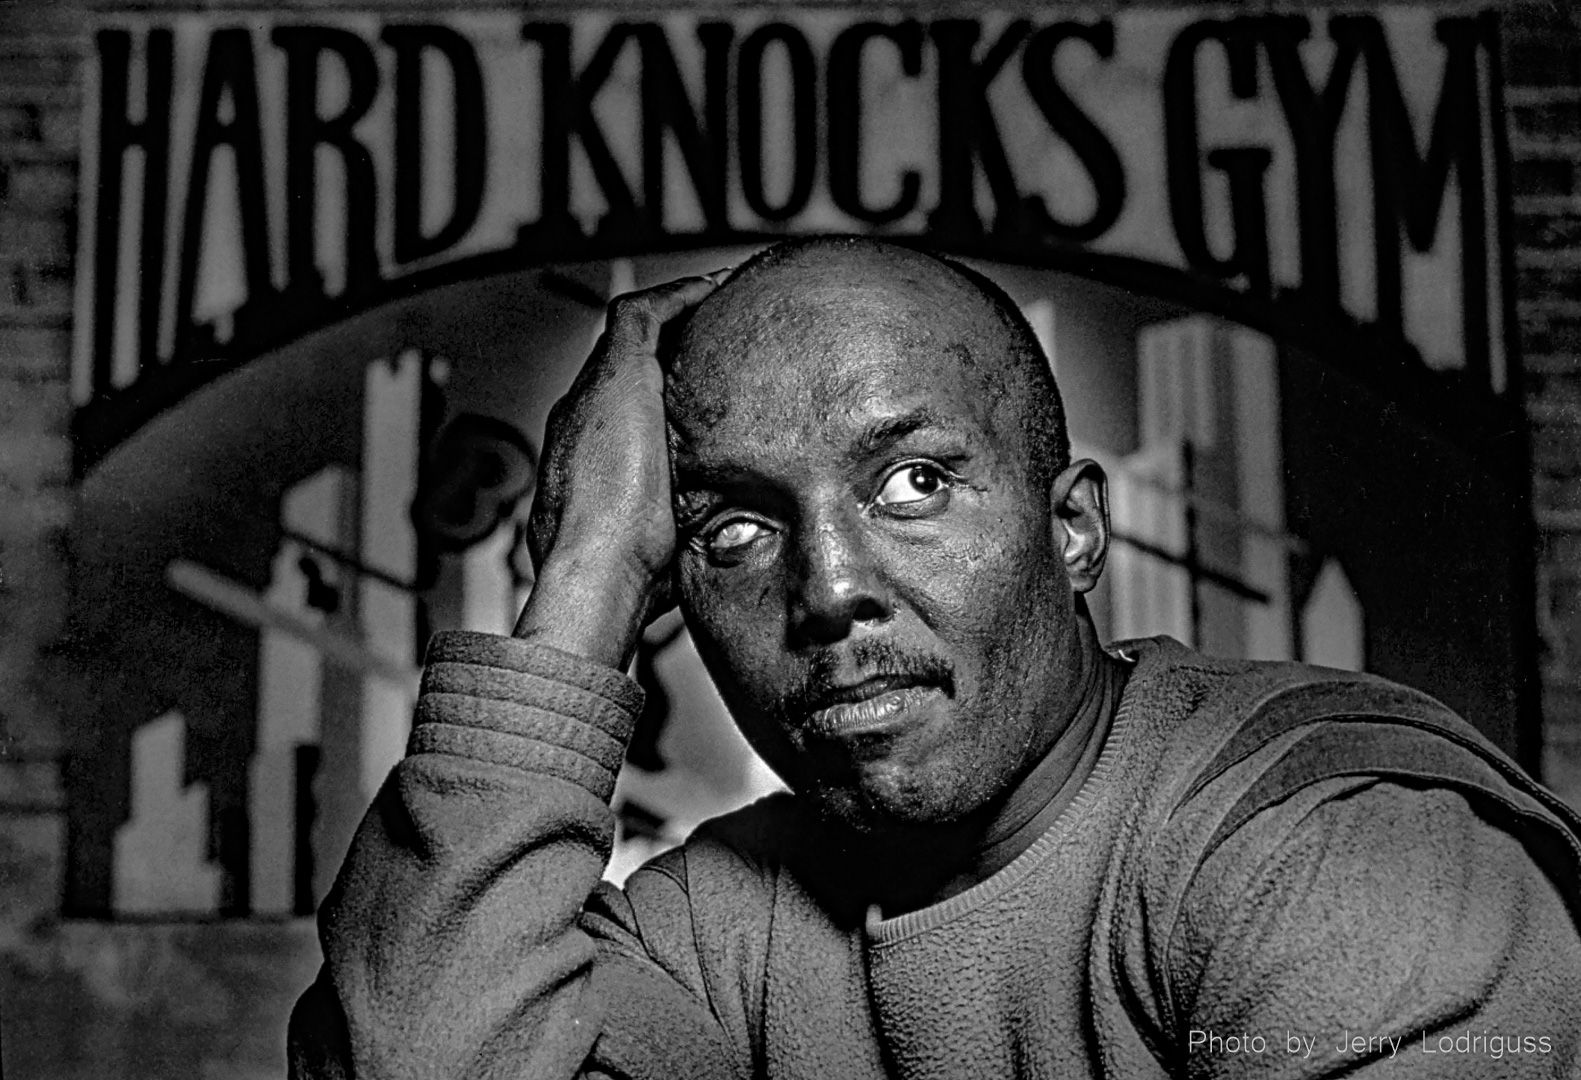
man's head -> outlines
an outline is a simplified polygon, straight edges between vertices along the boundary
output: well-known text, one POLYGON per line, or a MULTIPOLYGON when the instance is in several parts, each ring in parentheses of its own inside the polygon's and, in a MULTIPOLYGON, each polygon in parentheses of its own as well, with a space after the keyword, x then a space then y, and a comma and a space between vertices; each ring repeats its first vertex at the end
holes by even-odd
POLYGON ((1092 658, 1093 638, 1076 597, 1097 583, 1107 544, 1101 473, 1090 462, 1071 466, 1060 399, 1037 341, 1010 299, 980 275, 923 254, 867 240, 829 239, 781 244, 746 264, 693 314, 677 341, 666 389, 676 493, 680 597, 700 653, 748 740, 793 786, 848 823, 864 828, 955 822, 988 803, 1041 757, 1069 720, 1092 658))

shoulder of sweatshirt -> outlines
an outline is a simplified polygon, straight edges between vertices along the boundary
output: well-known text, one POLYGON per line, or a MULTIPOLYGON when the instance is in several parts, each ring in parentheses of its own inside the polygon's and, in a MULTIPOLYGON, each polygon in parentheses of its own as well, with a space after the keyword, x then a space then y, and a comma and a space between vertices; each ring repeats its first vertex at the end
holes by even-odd
POLYGON ((795 796, 787 792, 776 792, 735 810, 702 822, 682 844, 654 857, 632 874, 626 890, 650 888, 655 878, 662 878, 689 896, 701 892, 757 893, 772 889, 773 878, 806 827, 806 815, 795 796))
POLYGON ((791 792, 779 792, 701 824, 685 843, 650 860, 629 877, 625 889, 634 906, 642 907, 650 896, 684 897, 696 933, 754 949, 767 936, 771 918, 784 934, 792 923, 814 936, 847 934, 861 927, 866 903, 852 887, 849 869, 853 856, 848 833, 824 821, 812 807, 791 792))
MULTIPOLYGON (((1554 1038, 1571 1035, 1565 1057, 1573 1063, 1576 994, 1581 993, 1581 937, 1560 893, 1513 834, 1490 823, 1463 795, 1447 788, 1420 788, 1381 780, 1335 787, 1330 780, 1310 786, 1251 820, 1198 867, 1177 919, 1159 930, 1150 960, 1164 994, 1159 1006, 1166 1044, 1183 1044, 1187 1031, 1234 1016, 1250 1030, 1278 1027, 1315 1032, 1364 1031, 1419 1043, 1423 1034, 1465 1022, 1478 1030, 1519 1028, 1554 1038)), ((1469 1070, 1425 1071, 1435 1075, 1489 1075, 1468 1061, 1469 1070)), ((1329 1075, 1333 1060, 1310 1074, 1329 1075)))
POLYGON ((641 951, 698 1000, 706 1002, 740 1061, 758 1060, 763 1050, 762 1018, 770 939, 778 905, 785 901, 779 878, 786 844, 800 840, 803 814, 793 795, 781 792, 701 824, 683 844, 649 860, 630 875, 621 890, 604 884, 593 898, 592 909, 614 923, 626 925, 641 951))
POLYGON ((1198 793, 1205 782, 1255 751, 1267 749, 1281 736, 1311 721, 1386 715, 1410 716, 1440 727, 1452 727, 1474 739, 1482 739, 1464 721, 1429 696, 1380 677, 1292 662, 1272 662, 1222 658, 1199 653, 1165 636, 1118 643, 1111 650, 1136 662, 1122 697, 1121 710, 1128 718, 1133 759, 1145 760, 1157 805, 1172 808, 1198 793))
POLYGON ((1317 1028, 1339 1017, 1338 1002, 1365 1011, 1380 1001, 1417 1001, 1426 1009, 1417 1026, 1446 1023, 1520 952, 1533 971, 1538 938, 1553 943, 1546 980, 1581 987, 1581 844, 1576 817, 1459 718, 1423 694, 1378 681, 1317 672, 1226 716, 1199 718, 1213 734, 1208 747, 1163 763, 1170 797, 1158 801, 1119 864, 1124 900, 1116 912, 1113 964, 1159 1046, 1176 1042, 1172 1021, 1271 996, 1291 1019, 1302 1001, 1317 1028), (1417 972, 1422 980, 1362 993, 1361 974, 1385 968, 1417 972), (1450 945, 1472 923, 1495 929, 1478 953, 1450 945))
MULTIPOLYGON (((1169 925, 1202 865, 1234 837, 1238 852, 1272 851, 1307 813, 1381 782, 1418 792, 1453 792, 1486 824, 1516 837, 1581 917, 1581 818, 1519 768, 1466 721, 1428 695, 1381 678, 1295 664, 1217 660, 1167 641, 1143 644, 1127 695, 1159 703, 1149 716, 1131 724, 1136 772, 1148 779, 1134 805, 1131 846, 1121 854, 1120 871, 1154 924, 1169 925)), ((1364 827, 1369 799, 1333 820, 1350 828, 1364 827)))
POLYGON ((1138 659, 1120 708, 1127 716, 1128 762, 1148 779, 1141 832, 1154 836, 1203 805, 1222 811, 1244 798, 1233 819, 1237 825, 1259 809, 1310 783, 1334 776, 1365 776, 1460 789, 1476 802, 1485 794, 1515 807, 1517 814, 1573 833, 1581 832, 1581 817, 1531 778, 1472 725, 1428 694, 1379 677, 1295 663, 1227 660, 1201 655, 1168 639, 1152 639, 1120 645, 1138 659))
POLYGON ((628 877, 623 891, 636 917, 650 925, 659 917, 670 923, 684 916, 686 936, 699 948, 707 946, 706 939, 751 938, 766 933, 776 890, 776 879, 785 861, 785 849, 800 840, 804 814, 793 795, 781 791, 703 823, 680 845, 650 859, 628 877))

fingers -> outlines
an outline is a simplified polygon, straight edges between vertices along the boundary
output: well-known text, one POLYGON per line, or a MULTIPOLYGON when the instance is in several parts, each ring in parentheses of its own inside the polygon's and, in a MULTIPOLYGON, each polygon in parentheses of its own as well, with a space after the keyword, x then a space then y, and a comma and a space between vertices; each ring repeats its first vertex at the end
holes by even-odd
POLYGON ((660 332, 665 323, 700 303, 724 282, 734 268, 725 268, 706 275, 682 278, 643 290, 616 297, 610 304, 609 333, 625 343, 651 352, 657 349, 660 332))

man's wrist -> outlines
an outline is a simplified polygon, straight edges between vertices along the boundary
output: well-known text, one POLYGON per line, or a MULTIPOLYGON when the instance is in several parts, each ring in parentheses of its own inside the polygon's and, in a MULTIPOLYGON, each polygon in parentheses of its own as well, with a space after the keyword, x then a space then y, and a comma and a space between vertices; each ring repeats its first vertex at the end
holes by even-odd
POLYGON ((515 638, 547 646, 619 670, 625 670, 636 645, 653 592, 652 575, 604 546, 549 552, 514 631, 515 638))

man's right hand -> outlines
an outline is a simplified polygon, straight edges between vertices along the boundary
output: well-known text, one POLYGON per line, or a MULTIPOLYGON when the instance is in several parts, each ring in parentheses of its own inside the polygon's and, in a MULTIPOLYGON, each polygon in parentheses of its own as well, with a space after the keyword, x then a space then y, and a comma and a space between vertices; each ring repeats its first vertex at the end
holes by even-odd
POLYGON ((610 305, 606 329, 571 388, 550 412, 538 487, 529 522, 529 543, 537 568, 537 580, 514 635, 622 669, 629 661, 646 619, 669 605, 669 572, 675 546, 663 396, 663 375, 657 353, 661 326, 709 296, 723 278, 722 273, 684 279, 618 297, 610 305))

